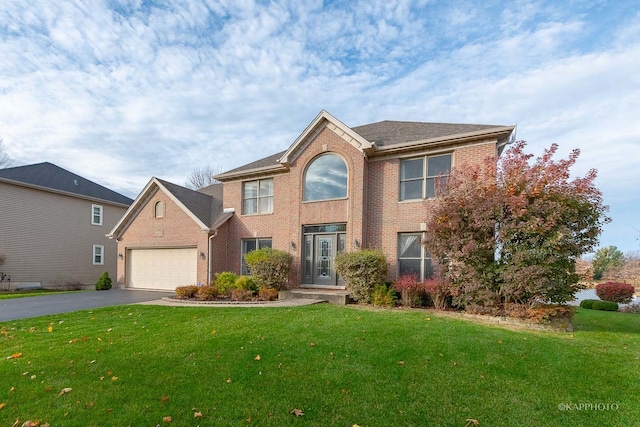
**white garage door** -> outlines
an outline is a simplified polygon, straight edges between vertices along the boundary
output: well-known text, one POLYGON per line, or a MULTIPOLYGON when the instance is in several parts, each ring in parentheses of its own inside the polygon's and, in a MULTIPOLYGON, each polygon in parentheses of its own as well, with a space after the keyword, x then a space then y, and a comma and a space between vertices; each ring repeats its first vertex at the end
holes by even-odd
POLYGON ((197 248, 166 248, 162 249, 133 249, 127 251, 127 287, 150 289, 174 290, 179 286, 197 284, 197 248))

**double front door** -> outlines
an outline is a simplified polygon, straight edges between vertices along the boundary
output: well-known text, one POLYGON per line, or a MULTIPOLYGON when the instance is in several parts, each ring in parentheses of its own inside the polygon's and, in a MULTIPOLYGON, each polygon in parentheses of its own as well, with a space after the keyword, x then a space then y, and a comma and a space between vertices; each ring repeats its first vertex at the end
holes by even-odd
POLYGON ((347 226, 343 224, 331 224, 333 225, 311 226, 305 227, 304 239, 303 268, 303 284, 307 285, 324 286, 344 286, 343 282, 335 271, 335 264, 334 262, 336 254, 345 250, 346 242, 346 235, 343 231, 347 226))

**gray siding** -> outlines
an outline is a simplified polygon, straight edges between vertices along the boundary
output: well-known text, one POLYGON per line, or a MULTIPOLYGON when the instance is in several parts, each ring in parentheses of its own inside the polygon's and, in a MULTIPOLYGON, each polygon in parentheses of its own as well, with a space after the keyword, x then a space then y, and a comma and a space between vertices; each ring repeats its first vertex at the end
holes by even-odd
POLYGON ((39 282, 44 286, 69 280, 75 280, 87 285, 94 284, 104 271, 108 271, 112 278, 116 277, 117 246, 115 241, 105 236, 125 212, 127 208, 94 201, 0 182, 0 251, 6 255, 6 262, 0 266, 0 271, 10 275, 12 284, 19 282, 39 282), (102 226, 91 225, 92 204, 103 206, 103 219, 102 226), (93 245, 104 245, 104 265, 93 265, 93 245))

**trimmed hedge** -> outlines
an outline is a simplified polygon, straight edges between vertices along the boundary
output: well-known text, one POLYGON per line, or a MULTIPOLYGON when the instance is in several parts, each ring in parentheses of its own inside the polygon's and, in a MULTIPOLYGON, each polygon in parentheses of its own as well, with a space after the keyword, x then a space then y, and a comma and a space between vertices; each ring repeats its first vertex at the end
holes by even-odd
POLYGON ((108 272, 106 270, 102 275, 97 282, 95 286, 96 290, 110 290, 112 287, 112 280, 109 276, 108 272))
POLYGON ((293 258, 291 254, 287 252, 270 248, 262 248, 248 253, 244 256, 246 263, 250 270, 252 277, 258 288, 274 288, 277 290, 281 290, 287 287, 291 265, 293 258))
POLYGON ((592 309, 592 307, 594 303, 599 301, 600 300, 589 299, 585 299, 580 302, 580 307, 587 309, 592 309))
POLYGON ((611 311, 617 311, 618 309, 618 305, 616 302, 608 301, 595 301, 592 306, 593 311, 594 310, 611 311))
POLYGON ((367 303, 371 300, 373 292, 375 286, 385 283, 388 265, 384 254, 381 250, 369 249, 352 252, 345 252, 337 254, 335 258, 335 267, 336 271, 344 280, 352 298, 358 302, 367 303))

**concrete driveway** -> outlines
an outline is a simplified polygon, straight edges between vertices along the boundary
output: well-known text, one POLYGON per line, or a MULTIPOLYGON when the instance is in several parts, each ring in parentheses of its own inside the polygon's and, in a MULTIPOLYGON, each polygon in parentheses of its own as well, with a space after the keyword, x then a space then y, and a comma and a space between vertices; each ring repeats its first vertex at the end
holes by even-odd
POLYGON ((173 295, 173 292, 144 291, 132 290, 113 289, 106 291, 86 291, 74 293, 60 294, 0 300, 0 322, 4 322, 45 315, 64 313, 87 309, 117 305, 124 305, 159 300, 163 297, 173 295))

